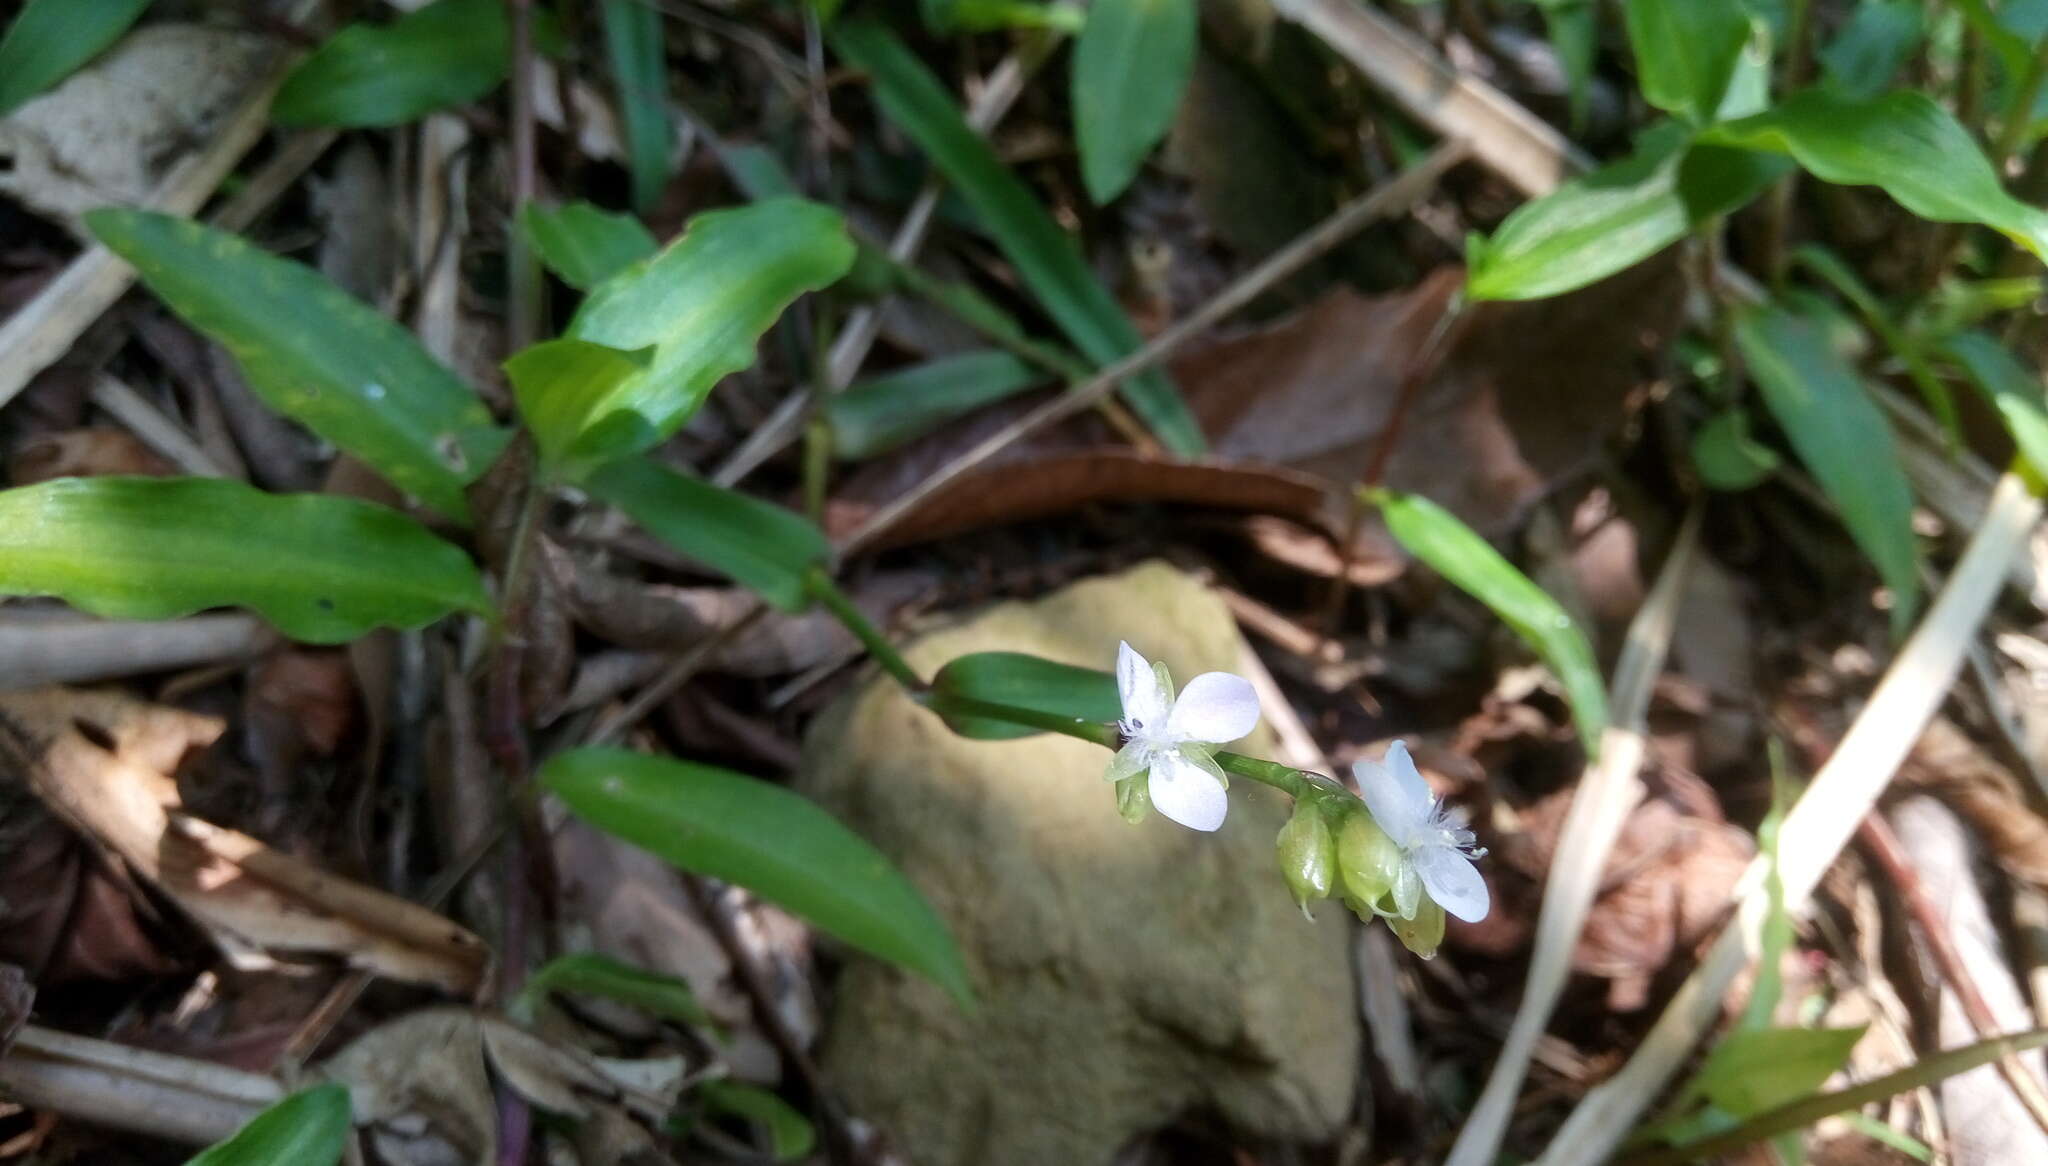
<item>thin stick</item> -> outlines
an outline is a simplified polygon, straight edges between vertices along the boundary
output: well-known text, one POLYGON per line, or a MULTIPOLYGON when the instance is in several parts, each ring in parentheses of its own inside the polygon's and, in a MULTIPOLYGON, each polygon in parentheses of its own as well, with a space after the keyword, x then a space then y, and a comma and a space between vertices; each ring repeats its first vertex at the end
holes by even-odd
POLYGON ((207 453, 183 425, 170 417, 135 389, 110 374, 102 373, 95 377, 90 392, 92 402, 126 426, 138 439, 188 474, 210 477, 231 477, 207 453))
POLYGON ((659 704, 702 668, 719 649, 760 620, 769 611, 765 603, 755 598, 749 607, 722 627, 709 634, 676 659, 663 673, 644 687, 627 705, 597 724, 588 736, 586 744, 595 745, 609 743, 640 722, 659 704))
MULTIPOLYGON (((1873 812, 1865 816, 1858 829, 1858 840, 1886 873, 1919 930, 1929 953, 1954 992, 1968 1021, 1980 1039, 1988 1040, 2005 1034, 1957 948, 1945 918, 1927 894, 1915 869, 1884 817, 1873 812)), ((2039 1079, 2022 1064, 2016 1054, 2008 1050, 1998 1058, 1998 1067, 2010 1088, 2044 1134, 2048 1134, 2048 1095, 2039 1079)))
POLYGON ((1468 156, 1464 144, 1450 140, 1394 178, 1345 205, 1134 352, 1096 373, 1092 378, 1040 406, 1016 422, 967 451, 877 513, 840 544, 841 557, 868 546, 951 483, 1026 436, 1094 404, 1125 381, 1160 364, 1191 339, 1208 330, 1368 224, 1410 206, 1433 187, 1442 174, 1468 156))

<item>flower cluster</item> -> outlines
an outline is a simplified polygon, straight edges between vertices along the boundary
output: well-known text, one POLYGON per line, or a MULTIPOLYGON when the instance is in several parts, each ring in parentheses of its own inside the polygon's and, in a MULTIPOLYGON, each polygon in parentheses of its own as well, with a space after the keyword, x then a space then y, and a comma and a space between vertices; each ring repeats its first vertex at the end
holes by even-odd
MULTIPOLYGON (((1327 779, 1308 775, 1276 843, 1283 875, 1305 913, 1310 901, 1337 895, 1363 919, 1383 918, 1407 947, 1426 958, 1434 954, 1444 934, 1447 914, 1474 923, 1490 912, 1490 892, 1474 861, 1485 854, 1459 811, 1444 806, 1419 773, 1404 743, 1396 740, 1380 761, 1359 761, 1352 766, 1361 796, 1354 797, 1327 779)), ((1258 702, 1248 681, 1219 671, 1197 676, 1177 698, 1165 666, 1149 662, 1124 642, 1119 649, 1117 680, 1123 715, 1118 725, 1123 741, 1106 774, 1116 784, 1120 810, 1133 822, 1151 807, 1184 826, 1209 832, 1220 827, 1228 810, 1227 777, 1215 754, 1217 746, 1247 735, 1258 723, 1258 702)))

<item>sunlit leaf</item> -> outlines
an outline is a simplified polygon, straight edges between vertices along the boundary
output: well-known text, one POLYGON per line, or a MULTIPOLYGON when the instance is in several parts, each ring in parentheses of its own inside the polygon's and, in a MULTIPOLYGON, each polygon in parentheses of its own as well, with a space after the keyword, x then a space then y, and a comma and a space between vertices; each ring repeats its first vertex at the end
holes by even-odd
POLYGON ((810 1154, 816 1143, 815 1131, 809 1120, 775 1093, 757 1086, 729 1079, 707 1081, 697 1094, 710 1111, 719 1114, 740 1117, 763 1127, 769 1134, 770 1153, 775 1160, 783 1162, 797 1161, 810 1154))
POLYGON ((466 521, 469 513, 463 489, 495 459, 508 438, 473 391, 424 350, 409 331, 348 295, 311 268, 263 251, 234 235, 187 220, 149 212, 108 208, 89 212, 85 222, 100 240, 136 268, 143 282, 188 323, 229 350, 264 403, 369 464, 396 486, 447 516, 466 521))
POLYGON ((1419 495, 1377 489, 1369 499, 1381 509, 1389 529, 1402 546, 1457 587, 1476 598, 1519 635, 1555 674, 1571 705, 1578 732, 1589 756, 1596 754, 1607 720, 1605 689, 1590 641, 1562 607, 1475 532, 1452 514, 1419 495))
POLYGON ((1819 323, 1776 306, 1743 310, 1736 320, 1736 335, 1743 357, 1766 403, 1809 472, 1843 516, 1845 526, 1893 593, 1891 613, 1894 632, 1902 635, 1918 605, 1920 589, 1911 519, 1913 496, 1888 424, 1854 370, 1829 343, 1819 323))
POLYGON ((281 124, 299 126, 386 127, 413 121, 431 112, 471 102, 488 94, 508 75, 509 35, 503 0, 437 0, 388 24, 353 23, 330 38, 294 69, 272 103, 272 118, 281 124))
POLYGON ((58 83, 117 41, 145 10, 150 0, 29 0, 0 40, 0 118, 30 98, 58 83))
POLYGON ((1965 332, 1949 338, 1944 350, 1957 361, 1971 381, 1988 397, 1999 412, 2015 444, 2039 476, 2048 481, 2048 405, 2044 405, 2044 386, 2039 376, 2028 371, 2006 347, 1991 337, 1979 332, 1965 332))
POLYGON ((1048 380, 1050 375, 1003 351, 987 350, 949 356, 866 379, 827 399, 824 410, 838 457, 864 460, 938 428, 944 422, 1048 380))
POLYGON ((1844 1029, 1770 1028, 1737 1030, 1727 1035, 1709 1055, 1695 1081, 1696 1089, 1718 1108, 1741 1119, 1795 1100, 1818 1088, 1842 1065, 1865 1030, 1862 1026, 1844 1029))
POLYGON ((696 216, 683 234, 658 253, 615 274, 591 290, 564 335, 625 352, 654 349, 647 368, 588 401, 583 417, 565 425, 558 443, 574 457, 593 463, 645 450, 675 432, 721 378, 754 363, 758 338, 800 294, 828 285, 848 271, 855 253, 839 213, 825 206, 795 199, 776 199, 696 216))
POLYGON ((1192 72, 1198 32, 1196 0, 1095 0, 1074 49, 1071 104, 1084 184, 1096 204, 1111 202, 1130 184, 1146 157, 1171 126, 1192 72))
POLYGON ((997 740, 1019 738, 1048 730, 1042 727, 1019 724, 948 707, 951 697, 1000 704, 1101 725, 1118 720, 1123 712, 1114 676, 1107 672, 1068 665, 1016 652, 982 652, 955 658, 942 667, 932 681, 931 706, 957 735, 976 739, 997 740))
POLYGON ((581 952, 556 957, 531 974, 520 994, 522 1010, 530 1015, 534 1003, 555 992, 595 996, 619 1002, 652 1015, 688 1025, 708 1028, 717 1027, 687 983, 676 977, 646 970, 599 953, 581 952))
POLYGON ((1749 19, 1739 0, 1627 0, 1625 10, 1627 31, 1637 64, 1637 81, 1646 102, 1700 125, 1714 119, 1751 31, 1749 19))
MULTIPOLYGON (((886 27, 866 20, 843 19, 832 27, 831 42, 842 58, 871 76, 877 101, 886 116, 920 146, 978 216, 1031 292, 1077 348, 1098 364, 1110 363, 1139 346, 1137 330, 1089 267, 1072 237, 1060 228, 1023 183, 1005 167, 987 143, 969 127, 942 85, 886 27)), ((1206 444, 1199 427, 1171 381, 1156 370, 1128 380, 1120 392, 1169 450, 1182 455, 1199 454, 1206 444)))
POLYGON ((642 456, 607 464, 586 477, 585 486, 599 498, 623 510, 657 539, 761 594, 769 602, 786 610, 798 610, 809 605, 804 576, 829 554, 829 544, 818 528, 794 512, 668 469, 642 456))
POLYGON ((1071 34, 1082 30, 1086 16, 1081 7, 1066 0, 921 0, 920 7, 926 27, 936 33, 1004 31, 1014 29, 1041 29, 1071 34))
POLYGON ((1908 210, 1933 221, 1983 224, 2010 236, 2041 257, 2048 258, 2048 213, 2019 201, 2005 191, 1991 165, 1967 130, 1931 98, 1918 92, 1896 91, 1863 102, 1821 88, 1812 88, 1791 96, 1768 112, 1706 129, 1702 140, 1789 154, 1818 178, 1842 185, 1878 185, 1908 210))
POLYGON ((340 1084, 321 1084, 290 1095, 262 1111, 232 1137, 205 1150, 188 1161, 187 1166, 333 1166, 345 1152, 351 1121, 351 1105, 348 1087, 340 1084))
POLYGON ((745 887, 853 946, 930 978, 964 1005, 973 999, 964 964, 943 921, 888 858, 810 801, 782 787, 710 766, 612 749, 584 748, 555 755, 541 769, 540 782, 586 821, 681 868, 745 887))
POLYGON ((418 627, 451 612, 491 610, 478 573, 468 556, 412 520, 385 507, 339 495, 271 494, 226 478, 63 478, 0 492, 0 595, 54 596, 92 614, 123 619, 168 619, 212 607, 250 607, 293 639, 321 643, 345 642, 380 626, 418 627))
POLYGON ((666 185, 673 166, 675 140, 669 117, 663 15, 649 0, 602 0, 601 10, 607 53, 617 90, 633 188, 633 206, 644 213, 652 209, 666 185))
POLYGON ((632 216, 605 211, 587 202, 578 201, 551 208, 529 203, 520 214, 520 227, 544 264, 567 284, 585 291, 634 263, 655 254, 659 244, 645 226, 632 216))

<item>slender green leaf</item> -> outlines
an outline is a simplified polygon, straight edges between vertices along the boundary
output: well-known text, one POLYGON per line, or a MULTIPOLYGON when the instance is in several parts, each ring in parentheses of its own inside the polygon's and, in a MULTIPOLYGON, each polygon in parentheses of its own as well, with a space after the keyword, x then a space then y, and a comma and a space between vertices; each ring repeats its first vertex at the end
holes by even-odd
POLYGON ((982 652, 956 658, 941 668, 932 681, 931 706, 957 735, 976 739, 1003 740, 1033 735, 1046 729, 962 712, 946 707, 950 697, 996 703, 1102 725, 1121 718, 1121 703, 1114 676, 1106 672, 1058 663, 1028 654, 1009 652, 982 652))
POLYGON ((556 755, 541 770, 540 781, 584 820, 681 868, 742 886, 789 910, 854 947, 928 977, 966 1005, 973 999, 964 964, 943 921, 888 858, 810 801, 782 787, 709 766, 612 749, 583 748, 556 755))
POLYGON ((1625 11, 1627 31, 1637 64, 1638 84, 1646 101, 1656 107, 1701 125, 1714 119, 1751 31, 1748 17, 1738 0, 1627 0, 1625 11))
POLYGON ((551 208, 529 203, 520 214, 520 227, 544 264, 566 283, 584 292, 625 268, 654 254, 660 247, 648 229, 632 216, 605 211, 587 202, 578 201, 551 208))
POLYGON ((1567 79, 1569 116, 1572 130, 1575 134, 1584 128, 1590 94, 1590 84, 1598 43, 1598 14, 1594 0, 1537 0, 1544 19, 1547 38, 1567 79))
POLYGON ((519 994, 519 1010, 530 1017, 537 1002, 555 992, 603 997, 681 1024, 710 1028, 718 1027, 685 981, 673 976, 652 972, 598 953, 582 952, 557 957, 533 973, 519 994))
POLYGON ((1918 216, 1935 221, 1983 224, 2003 233, 2048 259, 2048 212, 2026 205, 2006 193, 1990 163, 1965 128, 1930 98, 1918 92, 1898 91, 1866 101, 1855 101, 1824 88, 1811 88, 1794 95, 1767 112, 1707 129, 1703 141, 1788 154, 1821 180, 1846 185, 1877 185, 1918 216))
POLYGON ((1767 1028, 1738 1030, 1729 1034, 1710 1053, 1696 1080, 1697 1087, 1716 1107, 1738 1118, 1745 1118, 1799 1098, 1819 1087, 1842 1065, 1866 1029, 1862 1026, 1844 1029, 1767 1028))
POLYGON ((1856 6, 1844 28, 1818 53, 1824 83, 1848 99, 1862 101, 1873 99, 1888 88, 1893 78, 1920 45, 1924 32, 1923 6, 1916 0, 1869 0, 1856 6))
POLYGON ((1900 360, 1931 411, 1959 446, 1962 439, 1961 424, 1953 399, 1946 386, 1934 373, 1918 343, 1896 326, 1886 308, 1848 265, 1831 251, 1817 244, 1808 244, 1795 250, 1794 258, 1833 287, 1858 310, 1865 322, 1900 360))
POLYGON ((1578 289, 1634 265, 1682 239, 1696 224, 1739 208, 1761 193, 1781 170, 1770 161, 1744 151, 1707 147, 1687 147, 1674 126, 1649 132, 1634 155, 1567 182, 1548 195, 1525 204, 1506 219, 1490 239, 1473 239, 1468 257, 1467 295, 1476 300, 1522 300, 1543 298, 1578 289))
POLYGON ((568 455, 592 463, 641 452, 676 432, 721 378, 754 363, 757 339, 800 294, 828 285, 846 273, 855 256, 841 217, 830 208, 797 199, 776 199, 696 216, 683 234, 655 255, 627 268, 594 287, 574 317, 565 336, 622 351, 655 350, 647 368, 588 401, 584 414, 555 438, 568 455))
POLYGON ((1391 533, 1407 550, 1465 592, 1473 596, 1509 625, 1536 653, 1558 678, 1570 703, 1582 742, 1589 756, 1596 755, 1607 718, 1604 686, 1590 641, 1559 604, 1454 515, 1421 496, 1376 489, 1368 500, 1380 507, 1391 533))
POLYGON ((1684 1163, 1718 1161, 1749 1144, 1813 1124, 1825 1118, 1939 1082, 2011 1055, 2028 1052, 2048 1044, 2048 1028, 1990 1039, 1926 1056, 1904 1069, 1842 1090, 1818 1093, 1753 1116, 1723 1133, 1678 1147, 1624 1155, 1616 1160, 1616 1166, 1679 1166, 1684 1163))
POLYGON ((372 466, 395 485, 450 518, 468 520, 464 488, 496 458, 508 438, 473 391, 423 349, 410 332, 351 297, 305 265, 268 254, 234 235, 187 220, 153 213, 110 208, 89 212, 85 222, 100 240, 136 268, 143 282, 183 319, 233 353, 253 389, 267 404, 372 466))
POLYGON ((646 372, 654 349, 648 347, 631 353, 572 338, 560 338, 531 346, 507 359, 503 366, 524 419, 549 469, 559 469, 570 463, 583 424, 593 407, 629 380, 646 372))
POLYGON ((867 459, 936 429, 946 421, 1046 381, 1049 375, 1005 351, 983 350, 944 357, 861 381, 828 399, 824 407, 836 455, 848 459, 867 459))
POLYGON ((661 13, 648 0, 603 0, 601 8, 607 51, 618 94, 636 208, 644 214, 654 206, 666 186, 674 164, 674 138, 668 107, 665 45, 661 13))
POLYGON ((1965 332, 1949 338, 1944 348, 1998 410, 2016 446, 2038 476, 2048 479, 2048 406, 2044 406, 2044 392, 2041 378, 2030 372, 2000 342, 1980 332, 1965 332))
MULTIPOLYGON (((967 125, 943 86, 886 27, 866 20, 842 19, 831 29, 831 44, 850 64, 871 74, 877 100, 887 118, 915 140, 981 219, 1028 288, 1078 349, 1093 361, 1106 365, 1136 348, 1140 339, 1129 319, 1090 270, 1074 240, 1056 224, 1021 181, 1003 165, 987 143, 967 125)), ((1200 429, 1170 380, 1156 370, 1126 381, 1121 393, 1169 450, 1186 457, 1206 448, 1200 429)))
POLYGON ((352 24, 333 36, 292 70, 272 103, 271 116, 280 124, 296 126, 390 127, 416 120, 425 114, 477 100, 494 90, 508 73, 509 33, 503 0, 437 0, 388 24, 352 24))
POLYGON ((326 644, 353 639, 378 626, 417 627, 458 609, 486 613, 491 606, 471 559, 412 520, 385 507, 336 495, 273 495, 229 479, 98 477, 64 478, 0 492, 0 594, 54 596, 93 614, 122 619, 165 619, 220 605, 252 608, 293 639, 326 644))
POLYGON ((742 1118, 763 1127, 769 1134, 770 1153, 777 1162, 791 1162, 804 1158, 812 1152, 816 1142, 815 1130, 807 1118, 778 1095, 761 1087, 729 1079, 707 1081, 698 1094, 712 1113, 742 1118))
POLYGON ((1828 342, 1820 324, 1777 306, 1741 311, 1736 322, 1737 343, 1765 401, 1808 470, 1842 514, 1847 529, 1893 592, 1892 621, 1895 633, 1904 634, 1918 605, 1920 590, 1911 520, 1913 498, 1890 428, 1855 371, 1828 342))
POLYGON ((709 567, 758 592, 772 604, 788 611, 809 606, 804 577, 813 565, 823 562, 831 549, 822 532, 804 518, 788 510, 671 470, 641 456, 606 464, 584 481, 594 495, 624 511, 655 537, 709 567))
POLYGON ((149 0, 29 0, 0 41, 0 118, 24 102, 61 81, 117 41, 148 6, 149 0))
POLYGON ((331 1166, 339 1161, 346 1147, 351 1121, 351 1105, 348 1087, 340 1084, 323 1084, 294 1093, 263 1110, 232 1137, 205 1150, 188 1161, 187 1166, 331 1166))
POLYGON ((1757 485, 1777 469, 1780 463, 1775 451, 1755 441, 1750 435, 1746 413, 1738 409, 1732 409, 1714 417, 1704 424, 1694 437, 1691 451, 1695 467, 1706 484, 1714 489, 1733 492, 1745 490, 1757 485))
POLYGON ((1097 205, 1110 203, 1130 184, 1145 159, 1170 128, 1191 75, 1198 36, 1196 0, 1094 0, 1074 50, 1071 104, 1084 184, 1097 205))
POLYGON ((1016 29, 1043 29, 1066 34, 1081 32, 1086 18, 1085 12, 1076 4, 1061 0, 921 0, 920 8, 926 28, 935 33, 994 32, 1016 29))

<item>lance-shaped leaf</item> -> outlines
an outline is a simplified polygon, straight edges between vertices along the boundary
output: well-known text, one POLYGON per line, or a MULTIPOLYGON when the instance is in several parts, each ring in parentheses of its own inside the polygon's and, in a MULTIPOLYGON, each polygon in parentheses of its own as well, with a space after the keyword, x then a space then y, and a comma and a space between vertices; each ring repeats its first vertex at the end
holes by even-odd
POLYGON ((552 208, 530 203, 520 213, 520 227, 544 264, 567 284, 585 291, 658 250, 658 243, 648 229, 632 216, 605 211, 589 203, 579 201, 552 208))
POLYGON ((1988 397, 1999 412, 2014 443, 2037 474, 2048 480, 2048 408, 2044 408, 2044 391, 2041 379, 2027 370, 2002 343, 1980 332, 1965 332, 1949 338, 1944 350, 1959 363, 1970 380, 1988 397))
POLYGON ((595 287, 577 312, 565 336, 627 352, 653 348, 647 368, 587 401, 580 417, 564 419, 549 440, 578 459, 599 462, 639 452, 675 433, 722 377, 754 363, 757 339, 794 299, 841 278, 853 263, 854 250, 840 215, 829 208, 799 199, 776 199, 696 216, 683 234, 657 254, 625 269, 595 287))
POLYGON ((256 393, 273 408, 370 465, 397 487, 451 518, 468 520, 464 488, 498 455, 508 438, 473 391, 423 349, 409 331, 356 300, 309 267, 266 253, 239 237, 192 221, 154 213, 111 208, 89 212, 86 223, 100 240, 136 268, 143 282, 183 319, 232 353, 256 393))
POLYGON ((1626 28, 1636 60, 1639 87, 1649 104, 1700 125, 1714 119, 1750 33, 1749 18, 1739 0, 1626 0, 1626 28))
MULTIPOLYGON (((521 413, 540 450, 544 463, 553 469, 581 469, 575 462, 576 443, 590 432, 609 438, 612 430, 586 431, 580 428, 593 411, 624 382, 647 371, 654 351, 651 347, 630 353, 570 337, 535 344, 507 359, 503 366, 521 413)), ((638 414, 618 414, 622 422, 638 423, 638 414)))
POLYGON ((1677 127, 1668 125, 1646 133, 1635 154, 1565 183, 1556 190, 1515 210, 1489 238, 1474 237, 1468 245, 1467 295, 1476 300, 1529 300, 1574 291, 1640 262, 1683 238, 1696 224, 1739 208, 1760 194, 1786 167, 1782 162, 1746 151, 1687 145, 1677 127))
POLYGON ((516 1011, 530 1020, 535 1004, 552 992, 600 996, 678 1023, 716 1029, 717 1025, 686 982, 673 976, 656 973, 591 951, 558 956, 533 973, 518 996, 516 1011))
POLYGON ((644 212, 654 207, 672 171, 675 141, 669 119, 663 13, 645 0, 602 0, 601 8, 605 45, 617 90, 628 153, 635 208, 644 212))
POLYGON ((1707 129, 1702 141, 1788 154, 1821 180, 1846 185, 1876 185, 1918 216, 1935 221, 1983 224, 2007 235, 2048 260, 2048 213, 2019 201, 2005 191, 1995 170, 1967 131, 1952 115, 1924 94, 1901 90, 1862 102, 1822 87, 1798 92, 1767 112, 1707 129))
POLYGON ((778 1095, 761 1087, 728 1079, 706 1081, 699 1091, 699 1096, 706 1108, 714 1113, 742 1118, 764 1128, 768 1134, 771 1155, 777 1162, 795 1162, 812 1153, 816 1140, 815 1131, 808 1119, 778 1095))
MULTIPOLYGON (((886 27, 866 20, 845 19, 832 26, 830 43, 850 64, 871 74, 876 100, 889 120, 916 142, 980 219, 1022 280, 1076 347, 1097 364, 1111 363, 1139 346, 1137 330, 1088 266, 1073 238, 1060 228, 1023 183, 999 159, 987 142, 968 125, 944 87, 886 27)), ((1198 425, 1170 380, 1155 370, 1128 380, 1121 391, 1125 399, 1171 452, 1187 456, 1201 453, 1206 444, 1198 425)))
POLYGON ((745 887, 853 946, 930 978, 964 1004, 972 1000, 965 967, 944 922, 888 858, 810 801, 782 787, 715 767, 613 749, 583 748, 556 755, 540 770, 541 783, 582 819, 681 868, 745 887))
POLYGON ((1798 1099, 1819 1087, 1840 1068, 1866 1029, 1860 1027, 1840 1029, 1768 1028, 1734 1031, 1714 1048, 1691 1086, 1718 1108, 1737 1117, 1746 1117, 1798 1099))
POLYGON ((1381 509, 1389 529, 1402 546, 1457 587, 1476 598, 1518 634, 1555 674, 1569 700, 1580 736, 1589 756, 1596 754, 1607 721, 1605 690, 1590 641, 1562 607, 1479 535, 1452 514, 1422 496, 1375 489, 1367 498, 1381 509))
POLYGON ((59 82, 118 40, 147 7, 149 0, 29 0, 0 41, 0 118, 22 103, 59 82))
POLYGON ((1892 626, 1902 636, 1919 602, 1919 585, 1911 520, 1913 497, 1890 428, 1855 371, 1833 347, 1819 323, 1774 305, 1742 311, 1735 324, 1739 348, 1764 400, 1810 473, 1842 515, 1846 528, 1893 592, 1892 626))
POLYGON ((1130 184, 1146 157, 1171 126, 1192 72, 1198 36, 1196 0, 1097 0, 1088 9, 1087 21, 1074 47, 1071 103, 1084 183, 1092 200, 1099 205, 1112 201, 1130 184))
POLYGON ((1923 5, 1916 0, 1871 0, 1857 5, 1840 32, 1817 54, 1825 84, 1851 100, 1868 100, 1883 92, 1920 44, 1924 33, 1923 5))
POLYGON ((872 457, 940 427, 945 421, 1051 379, 1047 373, 1004 351, 986 350, 948 356, 864 380, 826 399, 823 407, 837 457, 854 460, 872 457))
POLYGON ((229 479, 100 477, 60 479, 0 492, 0 595, 54 596, 93 614, 122 619, 167 619, 214 606, 250 607, 293 639, 319 643, 345 642, 380 626, 415 628, 455 610, 490 611, 480 577, 469 557, 412 520, 388 508, 339 495, 271 494, 229 479))
POLYGON ((351 1101, 347 1086, 326 1083, 294 1093, 265 1109, 228 1140, 216 1144, 188 1161, 187 1166, 334 1166, 345 1150, 351 1122, 351 1101))
POLYGON ((1107 672, 1059 663, 1023 653, 997 651, 970 654, 950 660, 933 678, 928 704, 959 735, 975 739, 1000 740, 1023 737, 1048 730, 1042 725, 1026 725, 960 709, 955 702, 962 700, 998 704, 1099 725, 1117 721, 1123 712, 1115 677, 1107 672))
POLYGON ((786 610, 799 610, 809 605, 804 576, 827 557, 831 547, 818 527, 791 511, 669 469, 641 456, 604 465, 583 481, 594 495, 624 511, 655 537, 701 563, 758 592, 771 603, 786 610))
POLYGON ((502 0, 438 0, 387 24, 354 23, 332 36, 293 70, 272 103, 271 115, 280 124, 294 126, 383 127, 407 123, 436 110, 461 105, 485 96, 507 77, 509 57, 509 29, 502 0))

